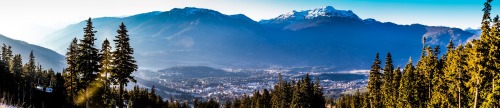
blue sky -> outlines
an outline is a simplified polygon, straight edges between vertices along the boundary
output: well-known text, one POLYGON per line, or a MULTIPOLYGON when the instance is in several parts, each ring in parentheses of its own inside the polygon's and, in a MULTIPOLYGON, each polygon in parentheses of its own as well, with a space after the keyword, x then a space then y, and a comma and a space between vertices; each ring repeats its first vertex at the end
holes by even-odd
MULTIPOLYGON (((37 43, 47 35, 70 24, 76 23, 90 17, 119 16, 125 16, 154 11, 167 11, 173 8, 192 7, 206 8, 216 10, 224 14, 244 14, 255 20, 268 19, 295 10, 304 10, 330 6, 340 10, 351 10, 363 19, 368 18, 372 18, 384 22, 393 22, 399 24, 410 24, 417 23, 435 26, 448 26, 462 28, 475 28, 479 27, 482 15, 482 11, 484 0, 139 0, 37 0, 9 0, 0 3, 0 33, 16 39, 23 40, 32 43, 37 43)), ((493 10, 492 15, 500 14, 500 1, 492 1, 493 10)))

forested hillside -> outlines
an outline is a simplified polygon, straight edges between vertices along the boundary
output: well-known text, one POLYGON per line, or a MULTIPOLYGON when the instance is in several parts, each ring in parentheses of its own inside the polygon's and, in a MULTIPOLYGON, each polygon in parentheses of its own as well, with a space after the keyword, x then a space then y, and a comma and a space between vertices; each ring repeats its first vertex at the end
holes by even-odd
POLYGON ((382 69, 378 53, 377 54, 370 73, 368 87, 367 85, 368 92, 364 93, 357 92, 355 95, 347 95, 330 103, 335 103, 336 107, 340 108, 353 107, 351 108, 366 107, 376 108, 385 107, 412 108, 422 107, 459 108, 463 107, 468 108, 484 107, 485 108, 493 108, 500 107, 500 73, 500 41, 500 24, 498 15, 491 19, 490 13, 492 0, 488 0, 484 4, 483 15, 480 39, 456 46, 451 41, 446 48, 446 53, 440 54, 440 48, 436 47, 432 48, 426 43, 422 49, 422 54, 416 65, 414 64, 410 56, 408 63, 403 67, 397 67, 396 70, 392 64, 391 55, 387 54, 384 67, 382 69))

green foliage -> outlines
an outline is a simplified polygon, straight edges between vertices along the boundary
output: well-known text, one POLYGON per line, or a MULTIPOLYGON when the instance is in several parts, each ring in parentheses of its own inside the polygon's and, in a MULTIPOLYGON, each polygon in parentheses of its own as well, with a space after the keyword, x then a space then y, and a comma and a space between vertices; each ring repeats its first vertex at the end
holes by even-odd
POLYGON ((381 98, 382 100, 381 86, 383 83, 381 77, 382 79, 382 73, 380 73, 380 70, 382 70, 380 66, 381 62, 379 59, 379 54, 377 53, 371 70, 370 71, 369 82, 367 86, 368 91, 369 95, 370 106, 375 107, 382 107, 382 103, 381 98))
POLYGON ((418 101, 419 103, 418 95, 417 86, 418 88, 417 81, 417 77, 415 77, 417 74, 414 67, 412 63, 413 62, 411 58, 410 59, 407 65, 405 66, 402 78, 400 83, 399 90, 399 96, 397 106, 399 108, 407 108, 418 107, 418 101))
POLYGON ((76 56, 75 62, 76 66, 74 68, 76 72, 77 78, 77 87, 79 95, 83 95, 85 99, 85 107, 89 107, 90 102, 90 98, 92 98, 93 97, 89 95, 89 90, 90 86, 94 86, 90 84, 95 80, 95 79, 97 75, 97 72, 99 72, 99 68, 98 61, 99 63, 98 50, 94 47, 95 35, 96 31, 93 30, 93 24, 91 20, 91 18, 90 17, 87 21, 87 25, 84 29, 84 35, 83 37, 77 45, 76 56))
POLYGON ((394 68, 393 64, 392 63, 392 57, 390 53, 388 53, 386 57, 385 65, 383 71, 384 71, 383 76, 383 84, 381 90, 382 88, 382 94, 384 99, 389 100, 387 101, 383 101, 383 105, 389 107, 395 107, 395 105, 394 101, 396 101, 394 94, 391 94, 397 90, 397 89, 393 83, 393 80, 395 80, 394 68))
MULTIPOLYGON (((118 30, 117 31, 118 35, 117 35, 115 40, 114 41, 116 46, 114 47, 116 48, 114 52, 113 53, 113 61, 114 67, 112 71, 111 77, 113 81, 113 82, 117 82, 119 84, 120 90, 119 96, 122 96, 122 93, 125 85, 130 81, 136 82, 135 81, 135 80, 131 75, 132 72, 136 71, 138 67, 137 66, 133 56, 132 57, 133 52, 133 48, 130 47, 129 39, 129 35, 127 33, 126 27, 122 22, 118 30)), ((121 97, 118 102, 118 103, 123 103, 121 97)), ((119 104, 119 107, 121 108, 124 107, 120 104, 119 104)))
POLYGON ((78 52, 77 48, 78 42, 76 38, 74 38, 71 42, 69 46, 68 51, 66 54, 66 59, 67 67, 63 72, 63 76, 65 81, 64 86, 65 88, 66 86, 67 95, 66 93, 67 98, 67 102, 72 103, 75 101, 74 98, 76 94, 78 89, 76 88, 78 83, 77 84, 76 65, 77 65, 76 61, 78 52))

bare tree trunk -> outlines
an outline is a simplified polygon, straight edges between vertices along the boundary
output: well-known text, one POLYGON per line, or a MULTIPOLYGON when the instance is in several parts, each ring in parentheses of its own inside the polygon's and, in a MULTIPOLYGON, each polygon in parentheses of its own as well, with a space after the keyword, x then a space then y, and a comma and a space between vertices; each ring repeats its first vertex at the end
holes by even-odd
POLYGON ((461 108, 462 107, 461 102, 461 87, 462 81, 462 77, 461 73, 462 75, 461 68, 459 68, 459 73, 458 71, 459 77, 458 92, 459 92, 458 97, 458 108, 461 108))
POLYGON ((107 71, 106 70, 105 75, 104 82, 105 80, 104 88, 105 102, 108 106, 109 103, 107 102, 109 102, 107 98, 109 97, 107 96, 111 94, 108 94, 108 86, 109 88, 108 81, 107 77, 108 79, 107 75, 108 76, 107 71))
POLYGON ((88 93, 88 87, 85 91, 86 103, 86 108, 90 108, 89 103, 90 99, 88 93))
POLYGON ((458 108, 461 108, 462 104, 461 106, 461 88, 459 83, 459 87, 457 88, 459 88, 458 101, 458 108))
POLYGON ((119 95, 119 99, 118 104, 119 108, 123 108, 123 97, 122 99, 123 95, 123 86, 125 86, 121 83, 120 82, 119 95))
MULTIPOLYGON (((474 104, 474 108, 477 108, 478 98, 478 85, 476 85, 475 89, 475 93, 474 104)), ((479 82, 478 80, 477 82, 479 82)))

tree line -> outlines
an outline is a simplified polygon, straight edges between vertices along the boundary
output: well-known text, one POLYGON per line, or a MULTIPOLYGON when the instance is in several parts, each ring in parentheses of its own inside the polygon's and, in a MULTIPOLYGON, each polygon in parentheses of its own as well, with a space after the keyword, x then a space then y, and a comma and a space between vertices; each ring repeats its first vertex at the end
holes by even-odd
POLYGON ((12 47, 7 45, 3 44, 1 52, 0 69, 0 97, 3 97, 2 102, 6 104, 11 104, 19 106, 28 107, 39 106, 44 105, 50 106, 56 103, 57 99, 62 98, 62 89, 63 87, 61 83, 63 79, 61 73, 56 73, 51 69, 43 69, 42 65, 38 64, 35 60, 35 57, 32 50, 30 53, 28 63, 22 64, 22 58, 20 54, 13 54, 12 47), (36 100, 54 100, 44 102, 36 100))
POLYGON ((171 108, 188 107, 187 103, 185 102, 174 101, 173 99, 165 101, 162 97, 156 94, 154 85, 150 90, 136 86, 130 90, 126 90, 125 86, 130 82, 137 82, 132 75, 131 77, 132 72, 136 71, 138 67, 133 56, 134 51, 129 42, 130 40, 125 24, 121 23, 114 40, 115 46, 113 50, 108 39, 105 39, 102 44, 102 48, 100 49, 95 48, 94 44, 96 31, 93 30, 93 21, 89 18, 86 26, 84 29, 84 35, 82 39, 73 39, 70 44, 66 56, 66 62, 68 67, 64 69, 62 76, 64 80, 64 94, 68 107, 117 107, 122 108, 126 106, 131 107, 144 108, 148 107, 155 108, 171 108))
POLYGON ((1 103, 18 107, 43 107, 56 108, 65 107, 69 108, 92 107, 122 107, 126 106, 131 107, 144 108, 148 107, 155 108, 185 108, 189 107, 186 102, 181 102, 173 99, 164 101, 162 97, 156 94, 154 85, 150 90, 136 86, 130 90, 126 90, 125 87, 129 81, 135 82, 135 80, 130 74, 138 69, 133 56, 133 50, 129 43, 129 36, 127 33, 126 26, 122 23, 117 31, 117 35, 114 40, 116 49, 112 50, 110 43, 107 39, 104 41, 100 50, 94 47, 95 35, 96 31, 93 30, 92 21, 88 18, 86 28, 85 26, 83 39, 78 39, 74 38, 69 46, 66 56, 67 67, 60 72, 55 72, 51 69, 45 69, 35 61, 35 57, 32 50, 30 53, 28 63, 22 64, 21 54, 13 54, 11 46, 3 45, 0 60, 0 97, 2 97, 1 103))
POLYGON ((456 46, 450 41, 447 47, 446 53, 438 57, 440 50, 439 46, 432 48, 424 43, 421 57, 415 66, 411 58, 403 69, 398 68, 394 69, 392 62, 390 53, 387 55, 384 68, 381 68, 378 53, 376 55, 375 61, 372 66, 367 87, 368 92, 364 93, 358 92, 352 95, 346 95, 338 99, 334 102, 336 107, 346 108, 347 107, 371 107, 369 108, 394 107, 455 107, 459 108, 466 107, 474 108, 481 107, 496 108, 500 107, 500 67, 500 24, 498 15, 492 19, 490 18, 491 4, 492 0, 487 0, 484 4, 484 13, 482 23, 480 39, 474 40, 463 45, 456 46))
POLYGON ((279 75, 278 83, 274 86, 273 90, 269 90, 265 89, 260 91, 258 90, 254 91, 251 96, 246 94, 238 98, 234 98, 234 100, 227 100, 224 102, 222 102, 223 106, 215 100, 211 99, 206 102, 201 102, 196 99, 194 101, 194 108, 220 108, 218 107, 227 108, 325 108, 325 99, 323 96, 323 92, 322 87, 318 78, 313 82, 307 73, 305 77, 297 81, 287 81, 283 80, 281 75, 279 75))

